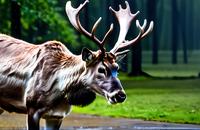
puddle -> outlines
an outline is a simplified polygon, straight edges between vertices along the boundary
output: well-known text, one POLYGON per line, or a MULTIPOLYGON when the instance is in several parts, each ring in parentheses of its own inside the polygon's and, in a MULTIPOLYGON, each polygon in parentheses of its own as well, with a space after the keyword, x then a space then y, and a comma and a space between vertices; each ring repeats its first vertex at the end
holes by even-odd
MULTIPOLYGON (((102 117, 86 115, 71 114, 71 115, 64 119, 62 124, 61 126, 61 130, 200 130, 200 125, 182 124, 169 123, 150 121, 146 121, 134 119, 113 118, 106 117, 102 117)), ((10 114, 5 112, 1 115, 0 116, 0 130, 26 130, 26 115, 18 114, 10 114)), ((44 124, 45 124, 44 120, 41 120, 40 125, 41 123, 41 129, 44 130, 44 124)))

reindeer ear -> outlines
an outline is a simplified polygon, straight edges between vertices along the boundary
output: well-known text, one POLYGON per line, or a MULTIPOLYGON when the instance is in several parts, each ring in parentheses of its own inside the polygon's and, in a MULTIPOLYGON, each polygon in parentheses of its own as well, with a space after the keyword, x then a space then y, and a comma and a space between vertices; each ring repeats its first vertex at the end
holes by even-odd
POLYGON ((121 61, 128 53, 129 52, 131 51, 129 50, 124 50, 126 51, 118 52, 114 55, 116 55, 116 62, 121 61))
POLYGON ((93 59, 93 55, 92 51, 91 51, 87 48, 83 48, 82 53, 82 60, 86 62, 91 61, 93 59))

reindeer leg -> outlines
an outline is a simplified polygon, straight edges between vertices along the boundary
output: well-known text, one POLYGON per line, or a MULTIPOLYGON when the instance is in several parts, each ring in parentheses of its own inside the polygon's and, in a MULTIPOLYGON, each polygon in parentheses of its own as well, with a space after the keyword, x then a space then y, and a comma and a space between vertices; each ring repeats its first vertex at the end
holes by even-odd
POLYGON ((40 125, 39 124, 41 116, 46 112, 46 108, 44 108, 36 110, 33 108, 29 108, 27 109, 28 111, 28 122, 27 120, 28 124, 28 130, 39 130, 40 129, 40 125))
POLYGON ((45 119, 45 124, 46 122, 45 126, 46 124, 45 129, 46 130, 59 130, 60 126, 61 126, 62 120, 64 118, 51 118, 49 119, 45 119))
POLYGON ((28 111, 28 120, 27 118, 28 128, 26 129, 31 130, 39 130, 39 118, 37 118, 35 117, 34 119, 35 113, 36 112, 33 108, 29 108, 28 111))

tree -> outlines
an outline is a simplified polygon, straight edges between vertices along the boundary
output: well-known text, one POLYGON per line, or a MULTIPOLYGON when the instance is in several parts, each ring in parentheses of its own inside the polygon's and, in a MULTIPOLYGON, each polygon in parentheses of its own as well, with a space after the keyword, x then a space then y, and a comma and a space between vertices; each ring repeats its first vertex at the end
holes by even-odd
POLYGON ((156 11, 158 1, 156 0, 148 0, 146 6, 147 4, 147 19, 150 21, 154 21, 155 26, 154 27, 154 31, 151 33, 153 34, 152 37, 152 63, 154 64, 158 64, 158 37, 157 18, 156 19, 157 15, 156 17, 157 9, 156 11))
POLYGON ((180 13, 181 19, 180 17, 181 20, 181 24, 180 22, 181 26, 181 32, 182 40, 183 54, 183 61, 186 65, 188 63, 187 54, 187 40, 186 39, 187 35, 186 32, 187 34, 186 26, 187 28, 186 19, 186 0, 182 0, 181 3, 181 15, 180 13))
MULTIPOLYGON (((113 2, 111 1, 113 0, 105 0, 104 4, 102 8, 105 8, 105 17, 106 21, 105 19, 105 25, 106 29, 110 28, 110 23, 111 25, 113 18, 113 14, 112 16, 110 9, 109 11, 109 6, 111 6, 113 2)), ((114 34, 113 36, 114 33, 111 33, 107 42, 108 44, 107 43, 108 49, 108 50, 112 50, 110 49, 113 47, 113 43, 112 45, 113 41, 112 37, 114 37, 114 34)), ((106 31, 105 29, 104 31, 106 31)))
MULTIPOLYGON (((144 72, 142 70, 142 47, 140 43, 137 43, 137 44, 131 47, 131 69, 129 75, 132 76, 137 76, 144 75, 144 72)), ((132 12, 136 12, 137 10, 137 2, 136 2, 132 0, 133 1, 129 1, 129 4, 132 5, 132 12)), ((134 34, 136 33, 135 27, 133 30, 131 27, 130 32, 131 36, 130 36, 132 39, 133 35, 134 34)))
POLYGON ((10 9, 11 5, 10 2, 5 1, 1 0, 0 1, 0 13, 1 11, 0 16, 0 20, 1 18, 0 25, 0 33, 10 34, 11 26, 10 28, 11 23, 10 19, 10 15, 7 15, 12 13, 10 13, 10 9))
POLYGON ((171 32, 172 36, 172 64, 177 64, 177 58, 178 42, 178 32, 179 24, 178 11, 177 0, 171 0, 172 8, 172 14, 171 12, 172 16, 172 34, 171 32))
POLYGON ((20 6, 18 2, 15 0, 11 0, 11 34, 12 36, 17 38, 21 38, 21 21, 20 23, 21 15, 20 6))
MULTIPOLYGON (((188 5, 187 10, 188 8, 188 12, 186 20, 187 26, 188 31, 189 29, 188 33, 189 37, 188 35, 188 39, 187 43, 190 43, 186 45, 191 45, 189 48, 189 46, 186 48, 193 49, 194 49, 193 45, 194 47, 194 33, 195 35, 194 30, 194 21, 195 23, 194 18, 194 12, 195 14, 194 9, 194 5, 198 2, 194 2, 194 0, 188 1, 185 0, 186 5, 188 5)), ((196 15, 195 17, 197 17, 196 15)), ((198 42, 197 44, 199 44, 198 42)))

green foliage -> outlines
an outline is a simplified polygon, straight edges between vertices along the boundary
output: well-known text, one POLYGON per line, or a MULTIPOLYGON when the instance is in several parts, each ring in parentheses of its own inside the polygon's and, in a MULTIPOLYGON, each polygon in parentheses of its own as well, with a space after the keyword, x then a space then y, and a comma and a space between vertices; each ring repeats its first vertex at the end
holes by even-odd
POLYGON ((58 6, 58 2, 57 1, 53 1, 47 0, 49 1, 39 0, 32 1, 28 0, 24 1, 25 0, 19 0, 19 2, 22 8, 21 7, 22 17, 21 21, 23 27, 26 32, 27 32, 30 28, 33 32, 28 32, 34 34, 34 33, 34 31, 36 36, 33 42, 50 40, 54 39, 63 41, 69 43, 73 46, 78 46, 77 42, 76 41, 76 35, 74 35, 74 31, 65 18, 61 15, 60 10, 64 10, 65 6, 61 7, 58 6), (35 25, 34 27, 32 26, 35 25), (39 32, 44 32, 42 33, 39 32))
MULTIPOLYGON (((39 43, 44 42, 48 40, 58 40, 65 43, 69 43, 71 48, 72 47, 77 47, 80 45, 76 42, 77 37, 74 33, 73 27, 71 27, 71 26, 66 18, 68 16, 62 16, 62 12, 64 12, 65 6, 66 5, 59 5, 59 1, 43 0, 33 0, 35 1, 27 0, 17 0, 17 1, 21 8, 21 13, 22 35, 22 39, 26 40, 27 41, 35 43, 39 43)), ((10 17, 11 1, 0 0, 0 4, 1 2, 0 11, 3 12, 7 12, 5 13, 1 13, 0 17, 1 19, 1 26, 0 24, 1 29, 0 31, 3 33, 10 34, 10 24, 11 26, 10 17)))
POLYGON ((9 6, 9 3, 5 0, 0 0, 0 13, 1 11, 0 16, 0 32, 3 33, 9 34, 10 32, 11 24, 10 20, 10 16, 8 15, 10 11, 9 8, 5 8, 9 6), (5 13, 2 13, 3 12, 5 13))
POLYGON ((129 80, 123 81, 123 85, 127 93, 127 98, 126 102, 122 104, 112 105, 107 105, 106 99, 99 97, 97 99, 94 103, 84 108, 74 107, 73 112, 79 113, 92 114, 106 116, 120 117, 133 118, 138 118, 148 120, 154 120, 170 122, 187 123, 193 123, 200 124, 200 94, 199 96, 200 90, 200 79, 192 80, 161 80, 141 79, 139 80, 129 80))
POLYGON ((1 5, 3 3, 5 3, 5 0, 0 0, 1 5))

